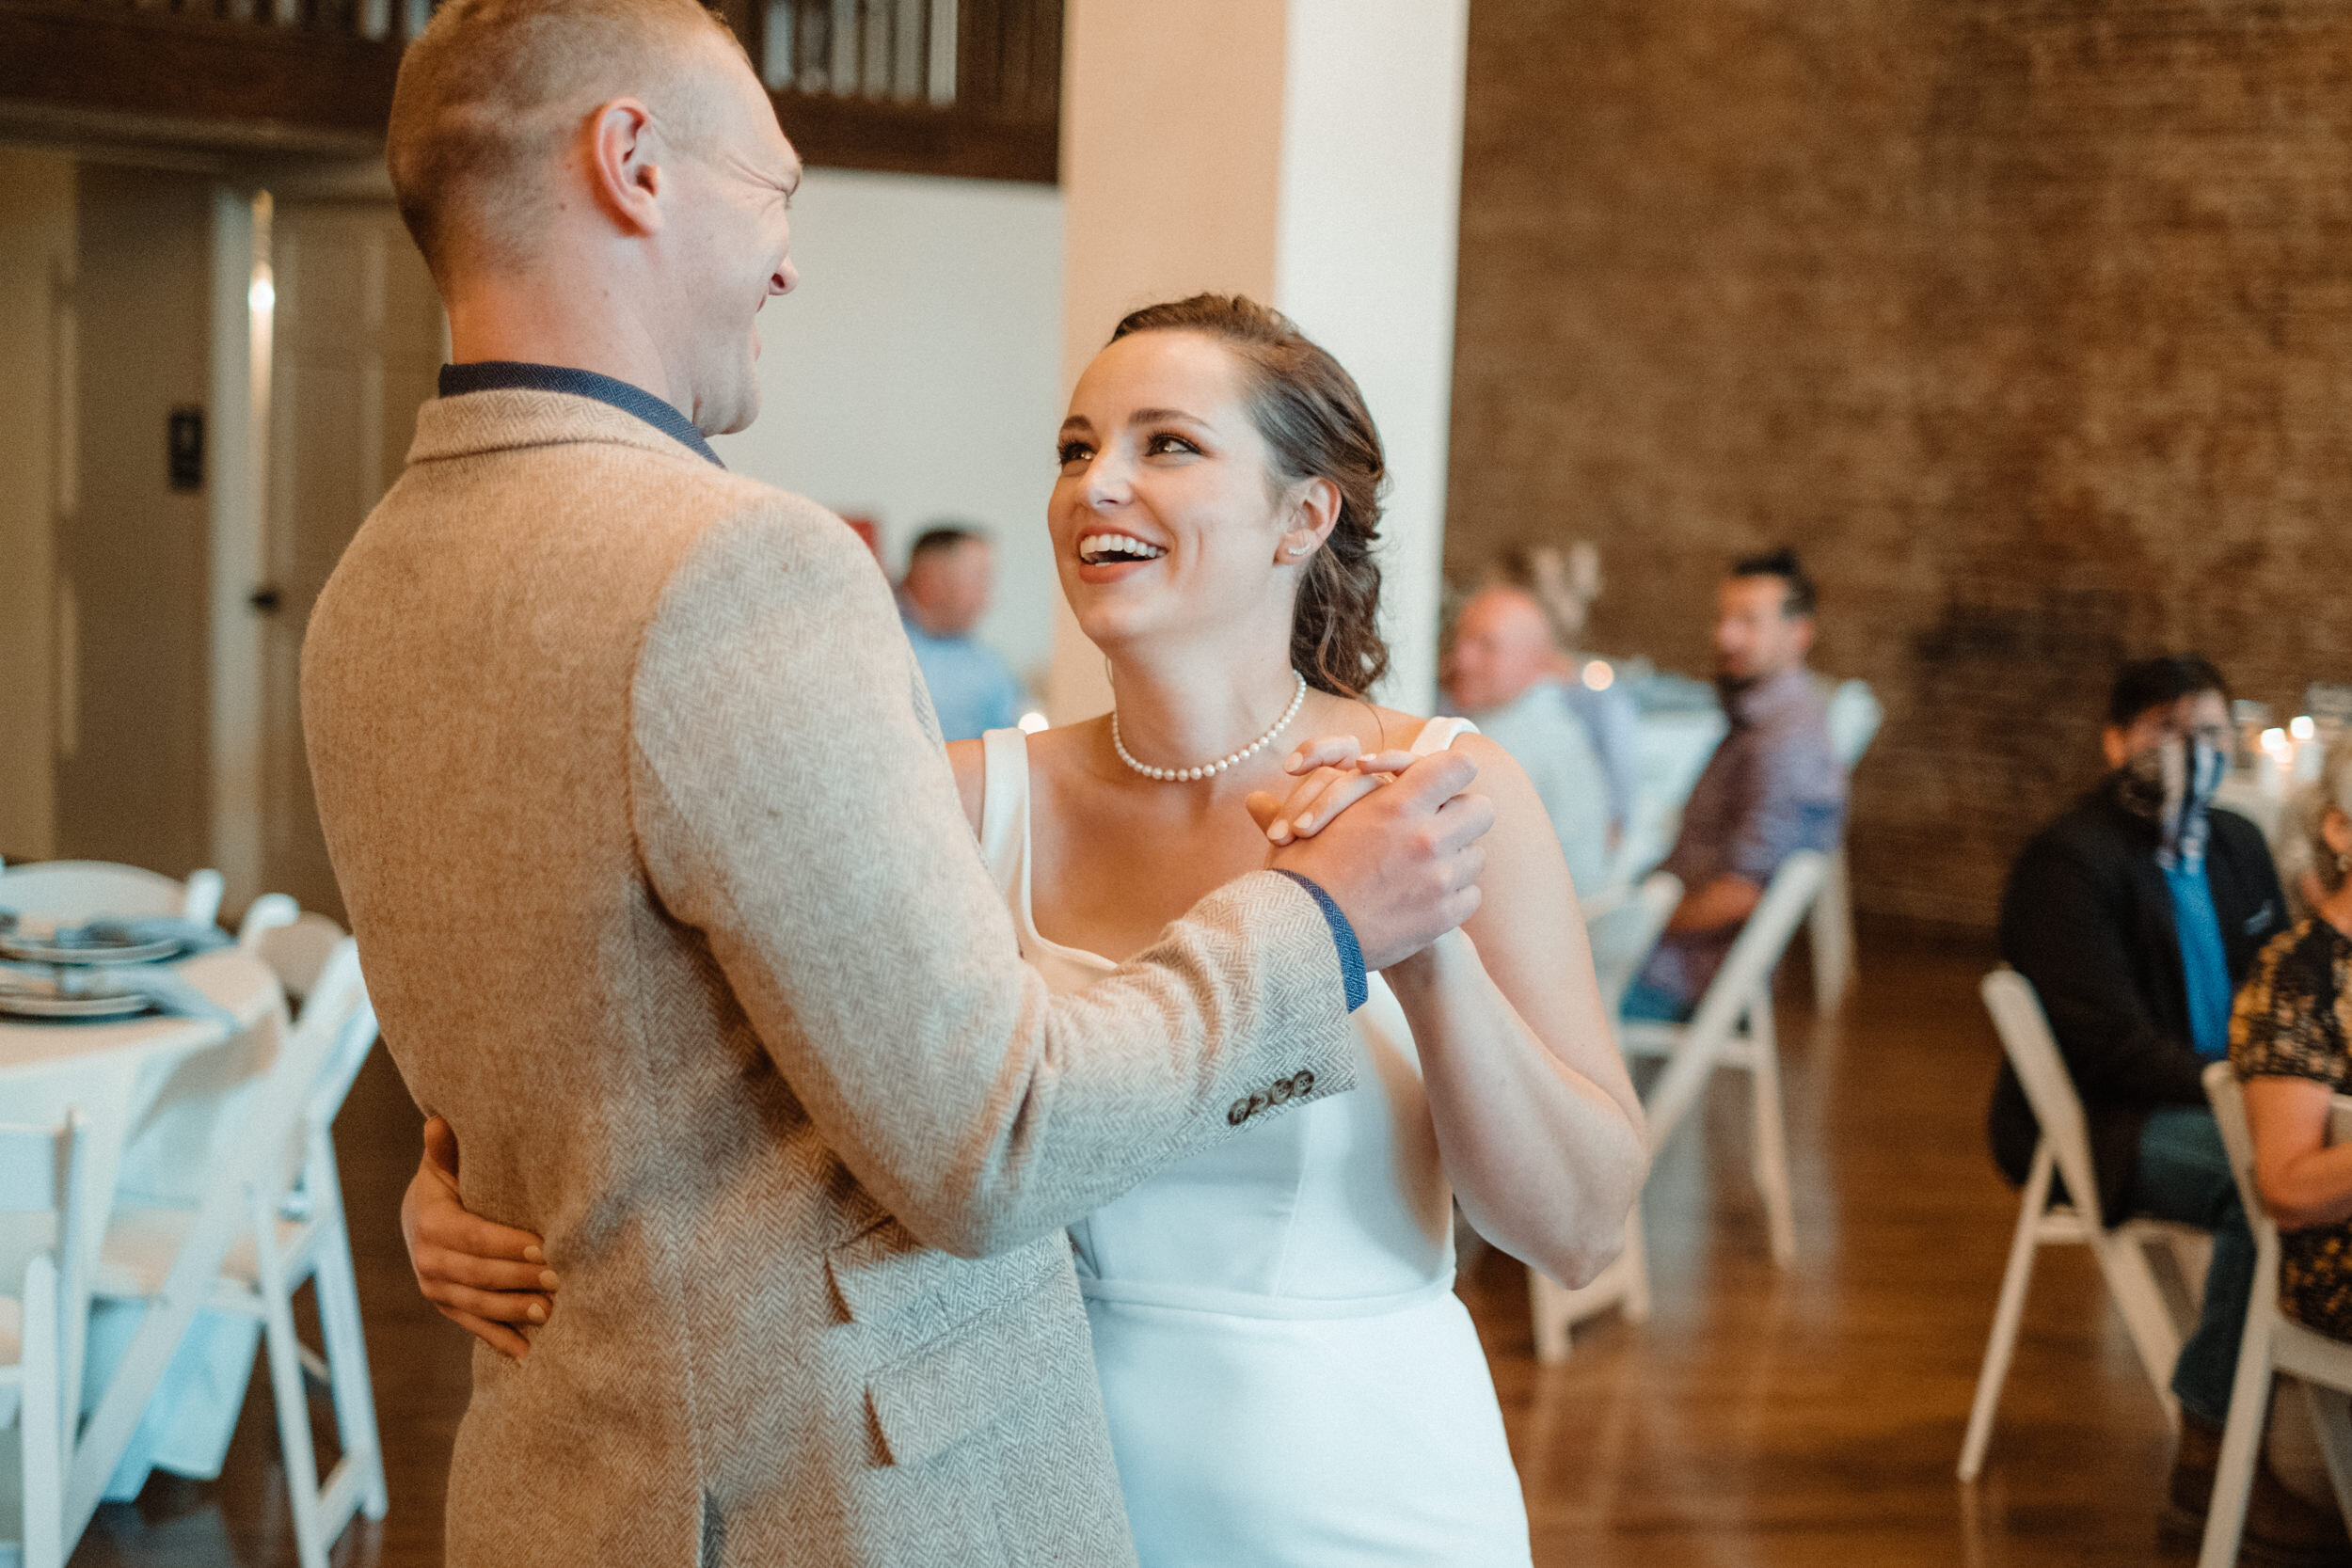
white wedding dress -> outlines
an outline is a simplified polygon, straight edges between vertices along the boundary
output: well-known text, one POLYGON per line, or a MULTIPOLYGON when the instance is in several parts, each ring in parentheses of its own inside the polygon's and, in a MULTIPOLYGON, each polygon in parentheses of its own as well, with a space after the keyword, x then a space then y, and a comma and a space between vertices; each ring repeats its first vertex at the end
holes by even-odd
MULTIPOLYGON (((1143 1568, 1358 1568, 1442 1564, 1452 1568, 1525 1568, 1530 1560, 1525 1510, 1486 1364, 1468 1312, 1453 1292, 1452 1209, 1408 1025, 1392 995, 1376 975, 1358 1020, 1364 1062, 1359 1087, 1263 1120, 1220 1146, 1167 1169, 1071 1229, 1116 1460, 1143 1568)), ((1024 955, 1057 994, 1080 990, 1115 967, 1103 958, 1041 938, 1031 914, 1028 754, 1019 730, 987 735, 982 847, 1017 921, 1024 955)), ((1469 722, 1433 719, 1415 740, 1417 755, 1444 749, 1469 722)))

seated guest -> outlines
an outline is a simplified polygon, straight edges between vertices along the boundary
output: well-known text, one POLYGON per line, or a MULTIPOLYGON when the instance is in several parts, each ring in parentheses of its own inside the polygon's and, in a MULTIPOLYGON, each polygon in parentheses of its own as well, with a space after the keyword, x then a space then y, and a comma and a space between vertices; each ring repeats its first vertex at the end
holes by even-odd
POLYGON ((1497 579, 1530 594, 1542 610, 1550 629, 1559 692, 1584 726, 1608 784, 1609 852, 1615 855, 1629 828, 1639 784, 1638 706, 1628 685, 1614 681, 1614 671, 1580 654, 1591 605, 1601 590, 1598 551, 1587 541, 1579 541, 1565 552, 1552 546, 1518 546, 1504 553, 1495 571, 1497 579))
POLYGON ((2352 1144, 2328 1144, 2330 1097, 2352 1092, 2352 1043, 2343 1007, 2352 990, 2352 735, 2331 745, 2311 817, 2308 847, 2315 894, 2311 913, 2263 949, 2235 1001, 2229 1053, 2243 1085, 2262 1198, 2283 1234, 2279 1302, 2283 1312, 2323 1333, 2352 1340, 2352 1144))
POLYGON ((1563 699, 1562 685, 1553 675, 1555 647, 1544 613, 1531 595, 1518 588, 1497 585, 1482 589, 1467 602, 1457 620, 1446 667, 1447 700, 1519 764, 1533 783, 1559 839, 1577 892, 1588 897, 1599 892, 1605 880, 1609 848, 1607 784, 1584 726, 1563 699))
POLYGON ((2285 897, 2287 921, 2296 922, 2312 913, 2328 895, 2328 886, 2318 876, 2318 862, 2326 858, 2320 821, 2328 806, 2324 779, 2294 785, 2281 803, 2274 839, 2276 868, 2285 897))
MULTIPOLYGON (((2171 1384, 2184 1417, 2167 1528, 2201 1528, 2231 1390, 2251 1275, 2253 1247, 2200 1073, 2228 1051, 2233 990, 2283 921, 2283 902, 2265 842, 2251 822, 2211 804, 2226 768, 2231 733, 2226 683, 2211 663, 2192 654, 2130 663, 2115 681, 2102 743, 2109 772, 2098 786, 2029 841, 2013 868, 2000 911, 2002 957, 2035 986, 2086 1114, 2105 1216, 2148 1215, 2199 1225, 2216 1233, 2200 1321, 2178 1356, 2171 1384)), ((2344 1538, 2323 1516, 2274 1484, 2258 1485, 2248 1539, 2290 1553, 2344 1538)), ((2024 1182, 2040 1132, 2016 1074, 2004 1063, 1989 1117, 1994 1155, 2012 1182, 2024 1182)))
POLYGON ((1013 727, 1019 717, 1023 689, 1003 660, 971 635, 989 607, 993 591, 993 551, 984 535, 960 525, 930 528, 914 541, 898 594, 905 629, 930 694, 945 740, 977 739, 988 730, 1013 727))
POLYGON ((1804 663, 1815 636, 1816 592, 1793 552, 1784 549, 1738 562, 1721 586, 1714 635, 1718 687, 1730 725, 1684 806, 1677 842, 1661 867, 1679 878, 1686 891, 1657 950, 1627 994, 1622 1011, 1629 1018, 1677 1021, 1689 1018, 1781 863, 1799 849, 1829 850, 1838 842, 1844 816, 1845 782, 1829 739, 1825 705, 1804 663))
POLYGON ((1629 686, 1614 679, 1614 673, 1606 662, 1597 665, 1572 653, 1564 657, 1560 689, 1568 708, 1583 724, 1606 782, 1608 818, 1607 842, 1613 856, 1621 848, 1629 830, 1639 785, 1639 708, 1629 686), (1588 671, 1602 672, 1598 685, 1588 671))

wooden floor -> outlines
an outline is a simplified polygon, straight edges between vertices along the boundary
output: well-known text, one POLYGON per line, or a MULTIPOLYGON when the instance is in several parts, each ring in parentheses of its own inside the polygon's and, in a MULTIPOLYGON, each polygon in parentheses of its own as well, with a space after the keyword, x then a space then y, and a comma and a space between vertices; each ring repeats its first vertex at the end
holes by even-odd
MULTIPOLYGON (((1565 1367, 1534 1362, 1522 1269, 1489 1253, 1463 1282, 1486 1338, 1527 1493, 1537 1564, 1891 1564, 2004 1568, 2188 1561, 2156 1547, 2153 1523, 2170 1450, 2160 1414, 2085 1254, 2045 1253, 1985 1477, 1961 1487, 1952 1473, 2016 1205, 1985 1156, 1980 1121, 1998 1051, 1973 990, 1988 953, 1865 935, 1860 987, 1840 1021, 1820 1023, 1803 1003, 1803 963, 1786 977, 1781 1013, 1795 1176, 1799 1258, 1788 1272, 1772 1266, 1746 1167, 1743 1081, 1719 1081, 1704 1125, 1694 1121, 1661 1160, 1645 1202, 1657 1301, 1646 1325, 1604 1319, 1584 1327, 1565 1367)), ((443 1469, 468 1386, 466 1342, 418 1301, 400 1255, 394 1208, 416 1147, 417 1118, 380 1052, 362 1077, 338 1129, 390 1473, 391 1516, 346 1536, 336 1562, 406 1568, 438 1562, 443 1469)), ((257 1378, 224 1477, 209 1484, 157 1478, 137 1502, 103 1509, 72 1564, 292 1564, 266 1380, 257 1378)))

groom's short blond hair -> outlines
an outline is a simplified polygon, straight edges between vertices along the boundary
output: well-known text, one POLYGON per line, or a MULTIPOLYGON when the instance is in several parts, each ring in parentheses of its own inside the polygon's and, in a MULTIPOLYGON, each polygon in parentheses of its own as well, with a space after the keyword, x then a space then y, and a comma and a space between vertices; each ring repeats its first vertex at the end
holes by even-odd
POLYGON ((672 139, 692 146, 707 131, 707 103, 695 79, 713 39, 742 53, 724 22, 695 0, 447 0, 402 58, 387 135, 387 164, 404 220, 445 293, 454 269, 499 268, 521 261, 554 206, 554 158, 597 107, 624 95, 643 99, 672 139))

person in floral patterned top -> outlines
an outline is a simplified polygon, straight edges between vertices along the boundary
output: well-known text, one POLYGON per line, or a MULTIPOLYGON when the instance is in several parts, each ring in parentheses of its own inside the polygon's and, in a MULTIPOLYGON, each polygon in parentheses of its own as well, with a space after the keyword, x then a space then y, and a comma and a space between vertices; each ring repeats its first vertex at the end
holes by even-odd
POLYGON ((2317 900, 2311 913, 2272 942, 2261 954, 2233 1004, 2230 1059, 2243 1083, 2260 1193, 2281 1233, 2280 1307, 2286 1313, 2319 1332, 2352 1340, 2352 1144, 2328 1144, 2330 1096, 2352 1091, 2352 734, 2332 744, 2324 768, 2317 809, 2307 815, 2317 900))

